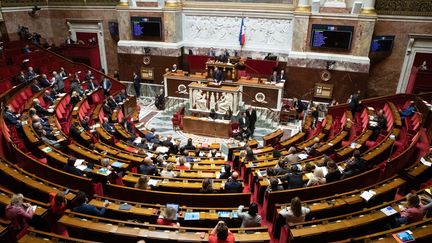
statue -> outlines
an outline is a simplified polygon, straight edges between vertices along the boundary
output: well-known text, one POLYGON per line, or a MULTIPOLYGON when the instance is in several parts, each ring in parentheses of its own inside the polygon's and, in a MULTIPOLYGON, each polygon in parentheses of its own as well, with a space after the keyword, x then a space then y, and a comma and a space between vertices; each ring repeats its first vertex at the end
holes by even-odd
POLYGON ((220 98, 217 103, 218 105, 218 112, 221 113, 225 114, 228 110, 232 110, 233 96, 232 94, 222 93, 221 97, 220 98))
POLYGON ((196 94, 195 103, 196 109, 203 110, 208 110, 207 105, 207 98, 205 92, 204 94, 202 90, 199 90, 196 94))

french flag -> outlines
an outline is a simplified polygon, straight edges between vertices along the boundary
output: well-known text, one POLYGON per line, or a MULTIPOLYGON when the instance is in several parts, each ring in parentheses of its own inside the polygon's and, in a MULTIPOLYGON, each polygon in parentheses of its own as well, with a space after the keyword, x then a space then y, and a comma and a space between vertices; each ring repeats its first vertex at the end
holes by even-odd
POLYGON ((241 26, 239 36, 239 42, 242 47, 245 43, 245 38, 246 40, 245 33, 244 18, 245 17, 242 17, 241 26))

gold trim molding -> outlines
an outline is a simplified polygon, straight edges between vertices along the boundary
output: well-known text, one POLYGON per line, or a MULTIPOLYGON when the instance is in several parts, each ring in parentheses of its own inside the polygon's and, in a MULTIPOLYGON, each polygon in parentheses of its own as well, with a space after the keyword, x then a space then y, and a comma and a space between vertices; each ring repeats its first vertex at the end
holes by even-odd
POLYGON ((375 8, 362 8, 360 14, 365 15, 375 15, 377 14, 375 8))
POLYGON ((295 10, 295 12, 311 12, 311 6, 297 6, 295 10))

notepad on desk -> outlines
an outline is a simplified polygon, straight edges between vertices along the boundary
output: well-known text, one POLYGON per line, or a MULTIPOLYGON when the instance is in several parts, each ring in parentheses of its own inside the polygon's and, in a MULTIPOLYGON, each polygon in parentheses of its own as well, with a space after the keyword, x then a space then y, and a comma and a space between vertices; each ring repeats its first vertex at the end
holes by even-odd
POLYGON ((396 240, 398 242, 414 242, 415 240, 415 239, 412 232, 413 231, 407 230, 401 232, 393 234, 392 235, 396 240))
POLYGON ((75 167, 79 166, 85 161, 82 159, 76 159, 76 162, 74 164, 75 167))
POLYGON ((148 185, 153 186, 157 186, 157 184, 159 181, 160 180, 150 179, 149 178, 148 185))
POLYGON ((422 157, 420 161, 425 165, 429 167, 431 167, 432 163, 426 160, 422 157))
POLYGON ((364 200, 365 198, 365 201, 368 201, 377 193, 372 190, 368 190, 370 191, 364 191, 362 194, 361 192, 360 198, 361 196, 364 200))
POLYGON ((184 215, 184 219, 185 221, 190 220, 198 220, 200 219, 200 215, 199 212, 185 212, 184 215))
POLYGON ((87 168, 87 166, 85 165, 78 165, 80 166, 76 166, 76 168, 82 171, 86 170, 87 168))
POLYGON ((397 211, 390 206, 386 207, 379 210, 385 214, 385 215, 389 216, 393 215, 397 213, 397 211))
POLYGON ((103 175, 107 175, 107 176, 111 174, 111 171, 106 168, 101 168, 96 172, 103 175))
POLYGON ((50 147, 46 147, 41 150, 46 153, 53 151, 52 150, 52 148, 50 147))

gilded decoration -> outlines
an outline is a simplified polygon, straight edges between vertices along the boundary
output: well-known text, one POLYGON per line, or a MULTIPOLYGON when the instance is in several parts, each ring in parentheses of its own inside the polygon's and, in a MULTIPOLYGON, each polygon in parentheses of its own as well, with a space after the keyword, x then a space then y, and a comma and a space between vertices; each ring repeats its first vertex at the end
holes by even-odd
POLYGON ((376 0, 375 8, 378 14, 383 15, 399 15, 420 16, 432 16, 432 0, 376 0))

